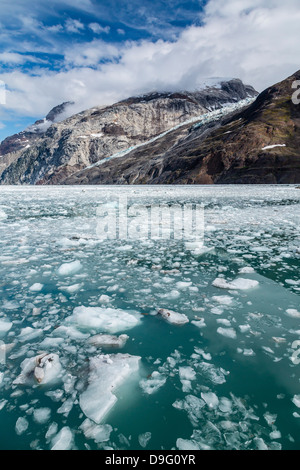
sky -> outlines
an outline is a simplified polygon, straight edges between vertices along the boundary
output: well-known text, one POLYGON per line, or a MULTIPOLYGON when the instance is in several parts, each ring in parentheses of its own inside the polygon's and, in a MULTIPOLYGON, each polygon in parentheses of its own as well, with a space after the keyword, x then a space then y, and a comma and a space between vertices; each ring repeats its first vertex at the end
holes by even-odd
POLYGON ((73 113, 96 106, 110 104, 133 95, 154 91, 195 90, 206 77, 236 77, 260 91, 292 74, 300 68, 299 46, 300 0, 294 0, 126 0, 0 0, 0 141, 46 115, 52 107, 66 101, 76 102, 68 111, 73 113))

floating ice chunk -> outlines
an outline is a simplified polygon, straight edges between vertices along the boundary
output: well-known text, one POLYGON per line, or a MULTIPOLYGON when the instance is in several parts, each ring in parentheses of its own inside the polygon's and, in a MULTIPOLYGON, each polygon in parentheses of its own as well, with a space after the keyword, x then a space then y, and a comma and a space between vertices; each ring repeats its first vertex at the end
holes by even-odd
POLYGON ((233 300, 233 297, 225 295, 223 296, 214 296, 213 295, 212 300, 217 302, 222 305, 231 305, 233 300))
POLYGON ((240 275, 241 274, 254 273, 255 271, 252 267, 248 266, 244 267, 239 270, 240 275))
POLYGON ((163 319, 169 323, 178 325, 182 325, 188 323, 189 321, 188 317, 184 314, 178 313, 171 310, 165 309, 159 309, 157 312, 163 319))
POLYGON ((32 292, 39 292, 43 289, 44 285, 39 283, 36 283, 34 284, 28 289, 32 292))
POLYGON ((81 306, 75 308, 72 316, 67 318, 67 322, 75 323, 78 328, 85 329, 92 329, 101 330, 112 334, 133 328, 139 324, 142 316, 137 312, 133 311, 126 311, 118 309, 97 307, 87 307, 81 306))
POLYGON ((247 290, 258 286, 259 282, 255 280, 240 278, 238 278, 232 281, 228 282, 223 278, 218 278, 213 281, 212 285, 215 287, 226 289, 235 290, 247 290))
POLYGON ((21 342, 25 342, 33 340, 43 335, 43 330, 41 329, 35 329, 30 327, 26 327, 22 329, 18 337, 19 341, 21 342))
POLYGON ((8 218, 7 214, 1 209, 0 210, 0 220, 4 220, 8 218))
POLYGON ((176 283, 176 285, 177 289, 182 290, 187 288, 191 286, 192 284, 192 282, 188 282, 180 281, 176 283))
POLYGON ((204 318, 203 318, 199 320, 195 320, 191 321, 192 324, 199 328, 203 328, 207 326, 205 323, 205 322, 204 318))
POLYGON ((47 337, 39 345, 41 349, 55 348, 56 348, 64 342, 64 340, 63 338, 59 338, 47 337))
POLYGON ((33 415, 35 422, 39 424, 45 424, 50 419, 51 415, 51 409, 49 408, 39 408, 34 410, 33 415))
POLYGON ((102 304, 106 304, 110 302, 111 298, 107 295, 104 294, 99 297, 99 302, 102 304))
POLYGON ((299 408, 300 408, 300 395, 294 395, 293 399, 292 400, 293 403, 299 408))
POLYGON ((65 417, 69 417, 68 416, 71 411, 73 407, 74 403, 73 399, 71 397, 69 398, 63 402, 62 406, 57 410, 57 413, 64 415, 65 417))
POLYGON ((213 409, 217 407, 219 403, 219 400, 216 394, 212 392, 205 392, 207 393, 201 392, 201 397, 209 407, 211 409, 213 409))
POLYGON ((58 427, 57 423, 53 422, 54 423, 51 423, 49 427, 45 436, 46 440, 48 440, 50 439, 57 434, 57 431, 58 427))
POLYGON ((196 441, 179 438, 176 441, 176 447, 181 451, 186 451, 190 450, 192 451, 196 451, 200 450, 200 448, 198 444, 195 442, 196 441))
POLYGON ((23 433, 27 431, 29 424, 26 418, 22 417, 19 417, 16 423, 15 428, 16 432, 18 435, 22 435, 23 433))
POLYGON ((13 323, 6 320, 0 319, 0 337, 2 337, 12 328, 13 324, 13 323))
POLYGON ((254 353, 253 349, 249 348, 251 349, 244 349, 243 351, 243 355, 248 356, 255 356, 255 351, 254 353))
POLYGON ((84 284, 73 284, 75 285, 67 286, 62 286, 58 289, 71 294, 77 292, 83 285, 84 284))
POLYGON ((231 326, 231 322, 227 319, 217 319, 216 322, 220 324, 222 324, 227 327, 230 327, 231 326))
POLYGON ((235 339, 237 335, 236 336, 236 331, 232 328, 224 328, 220 327, 217 329, 217 333, 223 336, 230 338, 235 339))
POLYGON ((240 328, 241 333, 245 333, 249 331, 251 329, 250 325, 246 324, 244 325, 239 325, 239 330, 240 328))
POLYGON ((59 359, 58 355, 54 354, 43 354, 32 358, 28 358, 24 360, 21 364, 21 374, 15 379, 14 384, 31 384, 35 381, 43 384, 50 383, 57 380, 61 377, 62 368, 59 359))
POLYGON ((147 433, 140 434, 138 437, 139 445, 140 443, 141 447, 145 448, 150 440, 151 440, 152 435, 151 432, 145 432, 147 433))
POLYGON ((179 374, 180 380, 182 384, 182 388, 183 392, 188 392, 190 391, 192 387, 191 382, 193 379, 194 381, 196 377, 196 373, 192 367, 188 366, 186 367, 179 367, 179 374))
POLYGON ((158 391, 166 382, 167 378, 163 375, 160 373, 156 371, 154 371, 148 379, 143 379, 139 382, 140 386, 145 393, 148 394, 152 394, 158 391))
POLYGON ((85 334, 76 329, 75 327, 71 326, 66 326, 62 325, 57 328, 53 331, 53 335, 55 336, 62 337, 68 337, 72 339, 79 340, 85 339, 89 337, 89 334, 85 334))
POLYGON ((73 445, 73 434, 70 428, 66 426, 61 429, 61 430, 52 440, 52 446, 51 450, 71 450, 71 449, 73 445))
POLYGON ((276 414, 272 414, 268 412, 267 412, 263 415, 266 421, 269 426, 273 426, 275 424, 277 417, 277 415, 276 414))
POLYGON ((231 413, 232 409, 232 401, 225 397, 221 397, 219 403, 219 409, 224 413, 231 413))
POLYGON ((118 336, 103 334, 99 334, 89 338, 88 342, 94 346, 98 347, 109 348, 120 348, 124 347, 126 343, 129 338, 129 336, 125 334, 118 336))
POLYGON ((187 395, 184 400, 178 400, 173 403, 172 406, 177 409, 186 411, 190 420, 193 425, 193 426, 197 426, 199 422, 199 420, 202 416, 202 409, 205 405, 205 401, 202 399, 193 395, 187 395))
POLYGON ((279 430, 275 430, 273 431, 269 434, 271 439, 273 440, 278 439, 282 438, 281 437, 281 432, 279 430))
POLYGON ((77 260, 72 262, 63 264, 59 267, 58 272, 59 275, 64 276, 70 276, 77 273, 78 272, 82 269, 82 266, 79 260, 77 260))
POLYGON ((215 367, 213 364, 204 362, 200 362, 202 363, 197 364, 203 375, 214 384, 222 384, 226 382, 225 376, 229 373, 220 368, 215 367))
POLYGON ((185 366, 187 367, 179 367, 179 375, 180 379, 193 380, 196 378, 196 374, 195 370, 191 367, 189 366, 185 366))
POLYGON ((217 315, 222 315, 223 313, 223 309, 219 307, 212 307, 214 308, 210 308, 212 309, 210 310, 212 314, 217 315))
POLYGON ((109 441, 111 432, 113 431, 113 429, 110 425, 106 424, 102 425, 96 424, 88 418, 81 424, 80 428, 83 432, 86 438, 89 439, 93 439, 96 443, 105 442, 109 441))
POLYGON ((90 367, 89 384, 85 392, 80 395, 79 403, 82 410, 87 417, 99 424, 116 402, 117 398, 114 393, 118 386, 131 377, 133 373, 138 371, 139 365, 140 357, 127 354, 116 354, 114 355, 101 355, 90 359, 90 367))
POLYGON ((269 450, 268 447, 262 438, 256 438, 258 437, 254 438, 254 442, 258 450, 269 450))
POLYGON ((286 312, 287 315, 293 318, 300 318, 300 312, 295 309, 287 309, 286 312))

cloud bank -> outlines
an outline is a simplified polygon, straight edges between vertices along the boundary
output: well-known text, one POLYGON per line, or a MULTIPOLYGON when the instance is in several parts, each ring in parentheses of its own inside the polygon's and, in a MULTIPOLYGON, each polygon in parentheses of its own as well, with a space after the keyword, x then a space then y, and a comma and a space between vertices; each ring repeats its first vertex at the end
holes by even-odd
MULTIPOLYGON (((21 51, 6 50, 0 53, 0 62, 16 64, 16 69, 3 71, 0 76, 7 86, 6 105, 0 108, 0 118, 9 112, 21 116, 43 116, 54 106, 63 101, 71 100, 76 102, 76 111, 114 102, 132 95, 155 90, 195 89, 204 77, 239 77, 245 82, 254 86, 259 91, 295 72, 299 67, 298 41, 300 18, 299 0, 226 0, 210 0, 198 14, 196 24, 186 27, 174 38, 131 40, 126 39, 110 42, 104 39, 110 31, 110 27, 102 26, 99 20, 85 24, 77 19, 71 18, 52 26, 57 34, 64 28, 79 36, 86 27, 95 35, 91 40, 78 43, 58 42, 52 35, 51 26, 46 28, 40 21, 24 18, 23 27, 44 35, 45 43, 33 44, 21 51), (37 50, 57 54, 57 67, 42 66, 34 54, 37 50), (30 62, 30 68, 23 69, 25 61, 30 62)), ((93 10, 93 2, 80 2, 82 8, 93 10)))

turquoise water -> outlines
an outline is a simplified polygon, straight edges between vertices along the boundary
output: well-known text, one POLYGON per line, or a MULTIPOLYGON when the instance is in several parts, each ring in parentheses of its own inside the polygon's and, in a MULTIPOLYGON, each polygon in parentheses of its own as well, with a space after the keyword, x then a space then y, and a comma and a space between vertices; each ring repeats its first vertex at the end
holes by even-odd
POLYGON ((0 339, 7 350, 0 364, 0 449, 50 449, 56 446, 74 449, 300 449, 300 364, 292 360, 300 346, 294 343, 300 339, 300 244, 300 190, 294 186, 146 187, 9 187, 0 187, 0 339), (101 240, 97 235, 97 208, 107 197, 119 194, 146 206, 159 202, 171 204, 204 204, 204 248, 197 251, 190 249, 184 240, 101 240), (120 361, 120 380, 113 384, 113 404, 99 422, 95 422, 82 404, 82 398, 93 382, 92 359, 100 356, 105 362, 105 369, 100 369, 96 388, 87 396, 97 410, 104 406, 106 388, 110 391, 112 377, 120 357, 139 357, 138 366, 125 374, 127 365, 120 361), (38 383, 31 373, 20 383, 24 362, 43 354, 55 354, 60 366, 52 381, 38 383), (129 338, 122 349, 102 349, 91 344, 90 339, 98 333, 126 334, 129 338), (84 307, 84 321, 93 312, 102 315, 119 315, 115 331, 109 331, 105 323, 85 325, 76 318, 77 307, 84 307), (156 311, 163 308, 186 315, 189 322, 182 325, 167 323, 156 311), (137 321, 129 328, 120 320, 127 313, 137 321), (62 266, 75 262, 75 268, 62 270, 62 266))

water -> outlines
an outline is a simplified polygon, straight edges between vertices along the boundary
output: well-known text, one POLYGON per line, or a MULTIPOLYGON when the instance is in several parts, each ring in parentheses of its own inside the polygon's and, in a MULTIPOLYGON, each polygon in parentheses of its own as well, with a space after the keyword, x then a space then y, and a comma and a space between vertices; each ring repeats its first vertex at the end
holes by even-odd
POLYGON ((0 187, 0 339, 8 349, 0 358, 0 449, 51 449, 54 445, 75 449, 287 449, 300 449, 300 365, 297 360, 300 336, 299 276, 300 192, 295 186, 124 187, 13 187, 0 187), (182 240, 100 240, 97 236, 97 207, 109 196, 117 193, 149 206, 154 202, 203 204, 205 211, 205 249, 194 252, 182 240), (25 375, 25 383, 19 383, 25 358, 35 362, 36 355, 53 353, 60 363, 52 381, 39 384, 32 374, 25 375), (128 334, 124 348, 104 350, 91 344, 90 338, 100 333, 128 334), (105 397, 113 401, 107 414, 97 424, 86 416, 83 398, 98 411, 103 409, 105 397), (187 315, 190 322, 180 326, 166 322, 156 311, 163 308, 187 315), (108 320, 101 326, 84 324, 93 312, 98 319, 106 312, 108 319, 116 315, 115 331, 109 331, 108 320), (91 372, 92 358, 103 355, 97 373, 96 379, 91 372), (126 363, 129 357, 116 354, 140 357, 138 369, 126 363), (102 310, 81 310, 89 314, 77 318, 79 306, 102 310), (132 325, 121 323, 122 315, 131 315, 132 325), (256 286, 244 289, 250 281, 258 281, 256 286), (96 381, 96 392, 88 388, 96 381))

